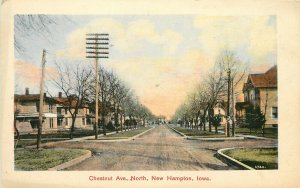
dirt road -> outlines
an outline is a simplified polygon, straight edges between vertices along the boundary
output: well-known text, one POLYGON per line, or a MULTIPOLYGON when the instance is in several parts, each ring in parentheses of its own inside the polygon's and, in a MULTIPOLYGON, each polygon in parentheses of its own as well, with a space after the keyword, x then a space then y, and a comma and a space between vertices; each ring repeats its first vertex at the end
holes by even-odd
MULTIPOLYGON (((249 146, 247 147, 257 146, 256 140, 241 141, 209 142, 193 140, 186 140, 166 126, 158 126, 135 140, 124 142, 96 142, 80 142, 60 143, 59 147, 92 149, 93 156, 79 164, 66 170, 224 170, 235 169, 235 168, 224 163, 215 157, 216 150, 220 148, 236 146, 249 146)), ((274 142, 265 140, 259 142, 265 142, 264 145, 274 145, 274 142)))

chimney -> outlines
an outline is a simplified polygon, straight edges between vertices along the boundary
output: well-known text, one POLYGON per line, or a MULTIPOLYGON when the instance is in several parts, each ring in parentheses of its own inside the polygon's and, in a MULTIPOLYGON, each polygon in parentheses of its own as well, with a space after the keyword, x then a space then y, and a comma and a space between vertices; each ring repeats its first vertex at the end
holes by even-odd
POLYGON ((62 92, 59 92, 58 95, 59 98, 62 98, 62 92))
POLYGON ((25 95, 29 95, 29 88, 27 86, 25 89, 25 95))

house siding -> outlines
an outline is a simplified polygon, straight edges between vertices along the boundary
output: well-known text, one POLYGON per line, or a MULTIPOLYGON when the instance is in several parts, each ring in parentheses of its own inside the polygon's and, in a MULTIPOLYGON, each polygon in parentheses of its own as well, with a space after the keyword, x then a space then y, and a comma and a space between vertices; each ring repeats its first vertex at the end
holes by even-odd
POLYGON ((260 96, 261 98, 260 103, 261 111, 266 114, 266 124, 265 122, 266 127, 272 127, 277 125, 278 123, 278 118, 272 118, 272 107, 278 107, 278 102, 277 89, 275 88, 268 88, 266 89, 261 89, 260 92, 260 96), (266 108, 266 112, 265 111, 265 106, 266 108))

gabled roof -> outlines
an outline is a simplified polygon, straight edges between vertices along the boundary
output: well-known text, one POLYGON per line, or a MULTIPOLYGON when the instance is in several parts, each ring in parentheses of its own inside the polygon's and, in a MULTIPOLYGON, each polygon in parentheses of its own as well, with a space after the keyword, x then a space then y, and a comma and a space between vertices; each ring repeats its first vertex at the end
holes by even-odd
MULTIPOLYGON (((15 94, 14 97, 14 101, 17 102, 31 102, 33 101, 38 102, 40 99, 40 94, 29 94, 21 95, 15 94)), ((53 97, 55 98, 44 96, 44 101, 50 102, 54 103, 59 104, 65 107, 69 107, 70 106, 69 103, 68 98, 60 97, 53 97)), ((73 109, 76 105, 76 99, 73 99, 72 102, 71 106, 73 109)), ((82 107, 87 107, 87 105, 83 104, 82 107)))
MULTIPOLYGON (((71 106, 69 101, 68 98, 62 97, 54 97, 56 98, 52 98, 55 100, 59 103, 65 107, 67 107, 72 106, 70 107, 74 108, 76 107, 76 103, 77 103, 76 99, 72 99, 71 104, 71 106)), ((88 106, 84 104, 83 103, 81 107, 86 107, 88 106)))
MULTIPOLYGON (((40 94, 35 94, 21 95, 15 94, 14 96, 14 100, 20 102, 35 101, 39 101, 40 99, 40 94)), ((45 96, 44 95, 44 100, 48 102, 56 102, 55 100, 49 97, 45 96)))
POLYGON ((249 74, 247 82, 247 84, 250 83, 256 88, 269 87, 277 87, 277 65, 274 66, 264 73, 258 74, 249 74))

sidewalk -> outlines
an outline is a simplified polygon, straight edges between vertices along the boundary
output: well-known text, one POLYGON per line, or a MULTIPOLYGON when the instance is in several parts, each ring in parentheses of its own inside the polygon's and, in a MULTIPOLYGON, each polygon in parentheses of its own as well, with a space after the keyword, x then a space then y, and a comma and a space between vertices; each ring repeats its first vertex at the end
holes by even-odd
MULTIPOLYGON (((243 140, 244 138, 244 136, 228 137, 221 138, 217 137, 213 137, 197 136, 188 136, 172 127, 168 125, 167 126, 174 131, 182 136, 183 136, 184 139, 192 140, 196 140, 211 141, 215 141, 232 140, 243 140)), ((219 130, 218 134, 224 133, 223 134, 225 133, 221 131, 221 133, 219 130)))
MULTIPOLYGON (((265 137, 261 137, 252 135, 236 134, 234 135, 239 137, 240 136, 251 139, 255 139, 270 140, 275 140, 275 141, 278 139, 269 138, 265 137)), ((224 133, 225 135, 225 132, 223 131, 219 131, 220 133, 224 133)))
MULTIPOLYGON (((73 142, 85 140, 94 139, 95 137, 95 135, 91 135, 93 136, 80 137, 67 140, 61 141, 62 142, 73 142)), ((108 135, 116 134, 116 131, 112 131, 114 132, 109 132, 105 134, 108 135)), ((99 136, 97 137, 102 137, 105 135, 102 133, 97 135, 99 136)), ((123 132, 132 131, 130 130, 135 130, 135 128, 131 129, 127 129, 127 131, 123 131, 123 132)), ((120 130, 119 133, 121 132, 120 130)))
MULTIPOLYGON (((75 138, 71 139, 67 138, 62 138, 62 140, 54 142, 43 143, 42 145, 50 145, 55 143, 55 144, 59 143, 72 142, 78 142, 90 139, 94 139, 95 137, 95 135, 91 135, 93 136, 88 136, 75 138)), ((29 145, 31 146, 27 146, 24 148, 36 148, 36 146, 34 145, 29 145)), ((115 134, 117 133, 114 131, 112 132, 106 133, 106 135, 110 135, 115 134)), ((104 135, 103 133, 99 134, 98 133, 98 138, 101 137, 105 136, 104 135)), ((133 130, 136 130, 134 129, 126 129, 128 130, 123 132, 125 132, 133 130)), ((50 138, 54 140, 57 139, 59 138, 57 138, 50 138)), ((35 140, 37 139, 33 139, 31 140, 35 140)), ((119 133, 121 132, 120 130, 119 133)), ((48 138, 43 138, 46 139, 48 138)))

